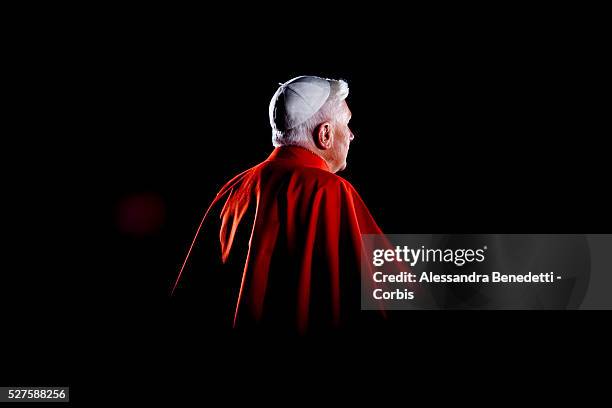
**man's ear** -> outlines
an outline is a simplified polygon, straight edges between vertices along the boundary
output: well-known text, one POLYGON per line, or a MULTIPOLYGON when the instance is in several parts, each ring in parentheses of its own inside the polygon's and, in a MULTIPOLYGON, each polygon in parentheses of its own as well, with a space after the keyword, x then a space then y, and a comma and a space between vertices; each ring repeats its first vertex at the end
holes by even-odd
POLYGON ((314 137, 316 146, 322 150, 326 150, 331 148, 333 144, 333 136, 332 127, 329 122, 323 122, 316 128, 314 137))

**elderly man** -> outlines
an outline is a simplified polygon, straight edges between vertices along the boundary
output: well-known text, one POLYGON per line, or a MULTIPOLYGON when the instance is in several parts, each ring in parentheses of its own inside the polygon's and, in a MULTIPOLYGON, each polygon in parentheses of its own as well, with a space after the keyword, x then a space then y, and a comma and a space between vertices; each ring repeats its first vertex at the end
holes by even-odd
POLYGON ((315 328, 351 325, 360 320, 360 260, 362 249, 360 234, 381 234, 380 229, 351 183, 334 174, 346 167, 348 150, 354 136, 349 127, 351 112, 346 102, 349 90, 346 82, 303 75, 281 84, 270 102, 269 115, 275 149, 265 161, 231 179, 219 192, 201 222, 172 290, 186 292, 199 285, 182 279, 190 275, 207 289, 200 296, 214 299, 217 304, 207 303, 215 318, 237 327, 253 326, 291 327, 301 332, 315 328), (201 265, 195 265, 192 258, 196 252, 207 252, 201 265), (220 217, 209 217, 212 211, 219 211, 220 217))

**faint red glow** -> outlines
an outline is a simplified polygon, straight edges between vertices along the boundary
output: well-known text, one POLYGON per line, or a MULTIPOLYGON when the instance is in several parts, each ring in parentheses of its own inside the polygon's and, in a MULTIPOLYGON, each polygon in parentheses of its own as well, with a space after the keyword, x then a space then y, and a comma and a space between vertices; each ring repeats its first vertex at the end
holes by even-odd
POLYGON ((117 227, 121 233, 138 237, 143 237, 157 233, 163 225, 165 220, 166 212, 165 204, 163 199, 158 193, 139 193, 127 196, 121 199, 117 204, 116 221, 117 227))

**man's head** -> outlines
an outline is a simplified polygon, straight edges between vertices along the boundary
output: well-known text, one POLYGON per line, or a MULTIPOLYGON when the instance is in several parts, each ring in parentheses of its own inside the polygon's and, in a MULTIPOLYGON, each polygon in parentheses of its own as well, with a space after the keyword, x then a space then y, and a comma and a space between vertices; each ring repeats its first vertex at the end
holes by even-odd
POLYGON ((273 143, 275 147, 287 145, 301 146, 314 152, 323 158, 333 173, 345 169, 349 145, 354 136, 348 126, 351 116, 351 112, 345 100, 349 91, 346 81, 326 79, 312 76, 301 76, 293 79, 281 85, 271 100, 269 111, 271 125, 273 133, 273 143))

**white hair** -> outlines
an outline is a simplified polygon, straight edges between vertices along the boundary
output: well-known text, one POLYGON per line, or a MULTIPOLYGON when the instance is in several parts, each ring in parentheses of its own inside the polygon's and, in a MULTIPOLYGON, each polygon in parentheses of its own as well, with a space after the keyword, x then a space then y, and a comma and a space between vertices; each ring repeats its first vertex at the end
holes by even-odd
POLYGON ((324 122, 333 120, 339 111, 340 103, 346 99, 349 93, 349 88, 347 82, 343 80, 326 79, 330 85, 330 94, 327 100, 321 108, 310 118, 301 124, 291 129, 283 131, 277 129, 273 125, 272 134, 272 142, 275 147, 290 145, 303 146, 308 146, 311 141, 313 133, 318 125, 324 122))

